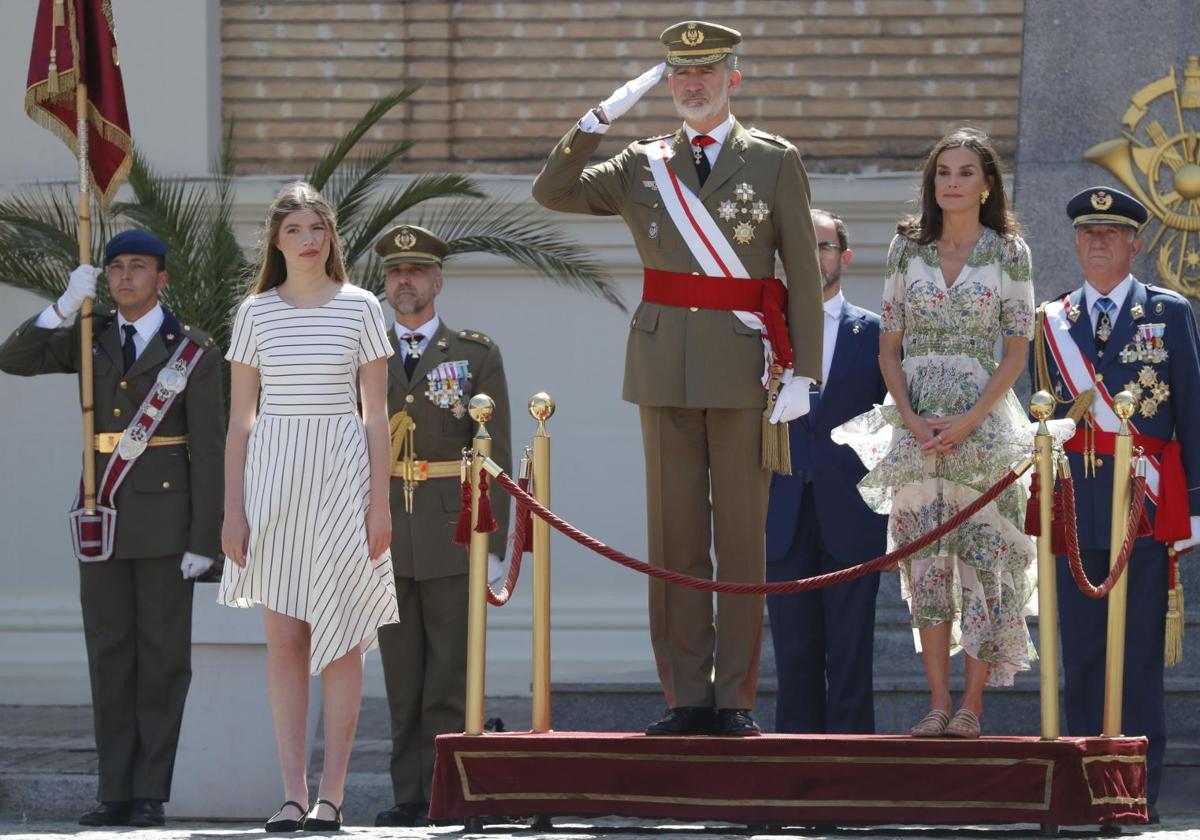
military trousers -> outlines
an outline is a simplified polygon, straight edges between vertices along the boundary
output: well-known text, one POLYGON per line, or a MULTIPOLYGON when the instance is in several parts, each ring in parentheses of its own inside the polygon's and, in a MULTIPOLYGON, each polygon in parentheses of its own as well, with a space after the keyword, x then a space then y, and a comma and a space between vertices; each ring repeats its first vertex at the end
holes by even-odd
POLYGON ((420 580, 396 576, 396 595, 402 622, 379 627, 379 641, 391 722, 392 744, 390 771, 396 803, 429 802, 433 775, 434 739, 439 734, 463 732, 465 717, 465 682, 467 642, 468 574, 420 580))
MULTIPOLYGON (((716 548, 716 580, 761 583, 764 579, 766 518, 770 473, 761 466, 761 409, 697 409, 639 406, 645 456, 649 561, 658 567, 712 580, 715 570, 710 548, 716 548)), ((755 704, 763 623, 763 595, 717 595, 715 617, 712 594, 652 579, 649 583, 650 635, 660 680, 669 708, 685 706, 752 709, 755 704)))
POLYGON ((98 801, 126 801, 136 798, 168 801, 180 728, 191 675, 191 625, 194 583, 181 577, 179 555, 148 558, 113 558, 105 562, 80 563, 80 597, 90 676, 99 774, 98 801))
MULTIPOLYGON (((1166 741, 1164 682, 1165 621, 1167 602, 1167 556, 1165 544, 1134 548, 1127 567, 1128 587, 1122 709, 1122 735, 1147 737, 1147 791, 1149 804, 1155 804, 1161 783, 1166 741)), ((1065 557, 1056 558, 1056 581, 1062 649, 1067 730, 1073 736, 1099 736, 1103 730, 1103 719, 1108 599, 1091 599, 1079 592, 1065 557)), ((1082 550, 1081 557, 1085 571, 1093 584, 1102 581, 1110 571, 1108 550, 1082 550)))

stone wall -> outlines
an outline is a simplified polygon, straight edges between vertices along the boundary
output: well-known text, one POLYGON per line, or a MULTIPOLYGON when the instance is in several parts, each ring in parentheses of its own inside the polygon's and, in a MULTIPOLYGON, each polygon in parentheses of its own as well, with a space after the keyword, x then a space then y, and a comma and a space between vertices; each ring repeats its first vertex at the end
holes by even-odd
MULTIPOLYGON (((1006 158, 1015 152, 1024 4, 1021 0, 794 0, 783 2, 517 2, 328 2, 311 0, 221 0, 224 116, 234 119, 240 173, 301 172, 378 97, 407 81, 423 81, 423 88, 376 129, 375 139, 411 138, 418 143, 400 167, 405 171, 456 170, 532 174, 572 121, 616 87, 663 57, 657 35, 670 23, 703 15, 743 31, 742 68, 748 77, 733 106, 738 118, 792 139, 814 171, 847 172, 911 170, 937 135, 966 122, 991 131, 1006 158)), ((662 131, 676 121, 664 84, 616 126, 606 147, 662 131)))

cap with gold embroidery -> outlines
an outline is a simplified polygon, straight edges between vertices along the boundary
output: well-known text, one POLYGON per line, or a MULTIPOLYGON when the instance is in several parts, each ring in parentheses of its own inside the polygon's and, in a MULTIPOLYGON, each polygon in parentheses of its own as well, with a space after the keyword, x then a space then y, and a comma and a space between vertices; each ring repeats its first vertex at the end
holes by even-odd
POLYGON ((383 261, 384 266, 406 263, 411 264, 428 264, 441 265, 449 250, 447 243, 431 231, 418 226, 405 224, 390 229, 375 243, 375 249, 383 261))
POLYGON ((682 21, 661 32, 660 39, 668 48, 667 63, 674 66, 690 66, 712 64, 724 59, 742 39, 741 32, 709 21, 682 21))
POLYGON ((1081 191, 1071 198, 1067 205, 1067 214, 1072 218, 1074 226, 1097 224, 1125 225, 1138 229, 1145 224, 1149 217, 1148 210, 1140 201, 1124 192, 1107 186, 1096 186, 1081 191))

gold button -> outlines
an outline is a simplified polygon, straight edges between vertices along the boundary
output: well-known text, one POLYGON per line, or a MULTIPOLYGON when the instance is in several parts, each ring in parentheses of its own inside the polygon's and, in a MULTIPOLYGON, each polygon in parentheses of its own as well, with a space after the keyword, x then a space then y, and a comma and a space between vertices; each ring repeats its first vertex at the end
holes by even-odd
POLYGON ((167 333, 165 337, 168 341, 173 341, 175 338, 175 334, 171 333, 167 333))
POLYGON ((112 412, 113 416, 120 417, 122 413, 121 409, 119 408, 114 408, 112 412))
POLYGON ((564 154, 569 155, 573 152, 572 151, 570 147, 564 147, 564 154))
POLYGON ((128 389, 129 386, 127 381, 122 380, 118 383, 120 389, 124 390, 128 389))
POLYGON ((692 274, 698 276, 699 276, 700 273, 697 271, 693 271, 692 274))
POLYGON ((637 322, 637 320, 635 317, 631 322, 631 326, 636 326, 637 322))
POLYGON ((170 489, 172 484, 168 481, 164 481, 163 483, 162 481, 162 488, 165 489, 170 489))
POLYGON ((1101 458, 1096 458, 1095 461, 1095 467, 1100 468, 1104 466, 1104 462, 1101 458))
POLYGON ((690 307, 690 311, 694 313, 699 311, 699 308, 697 307, 690 307))
POLYGON ((1096 374, 1095 378, 1095 382, 1098 383, 1102 383, 1104 378, 1102 374, 1096 374))
POLYGON ((407 403, 413 403, 414 401, 414 396, 411 394, 407 395, 406 394, 405 401, 407 403))

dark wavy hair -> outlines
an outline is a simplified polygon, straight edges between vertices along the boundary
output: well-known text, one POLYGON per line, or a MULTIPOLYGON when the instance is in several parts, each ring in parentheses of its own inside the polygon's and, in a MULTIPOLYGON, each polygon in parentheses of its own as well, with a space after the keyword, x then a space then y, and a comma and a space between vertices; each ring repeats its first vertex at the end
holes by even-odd
POLYGON ((326 273, 334 282, 343 283, 348 280, 340 239, 337 232, 335 210, 315 188, 302 180, 284 186, 276 196, 269 208, 260 243, 260 262, 251 294, 259 294, 281 285, 286 279, 286 266, 283 255, 276 244, 283 220, 292 213, 303 210, 310 210, 316 213, 325 225, 331 245, 325 268, 326 273))
POLYGON ((1002 165, 991 138, 984 132, 970 127, 961 127, 944 136, 933 147, 923 165, 921 182, 920 213, 911 215, 901 220, 896 228, 898 232, 918 244, 928 245, 941 237, 943 226, 943 213, 936 200, 934 184, 939 156, 949 148, 966 148, 974 152, 981 161, 982 174, 989 183, 987 200, 979 207, 979 222, 1008 240, 1020 234, 1017 218, 1010 206, 1004 183, 1002 165))

